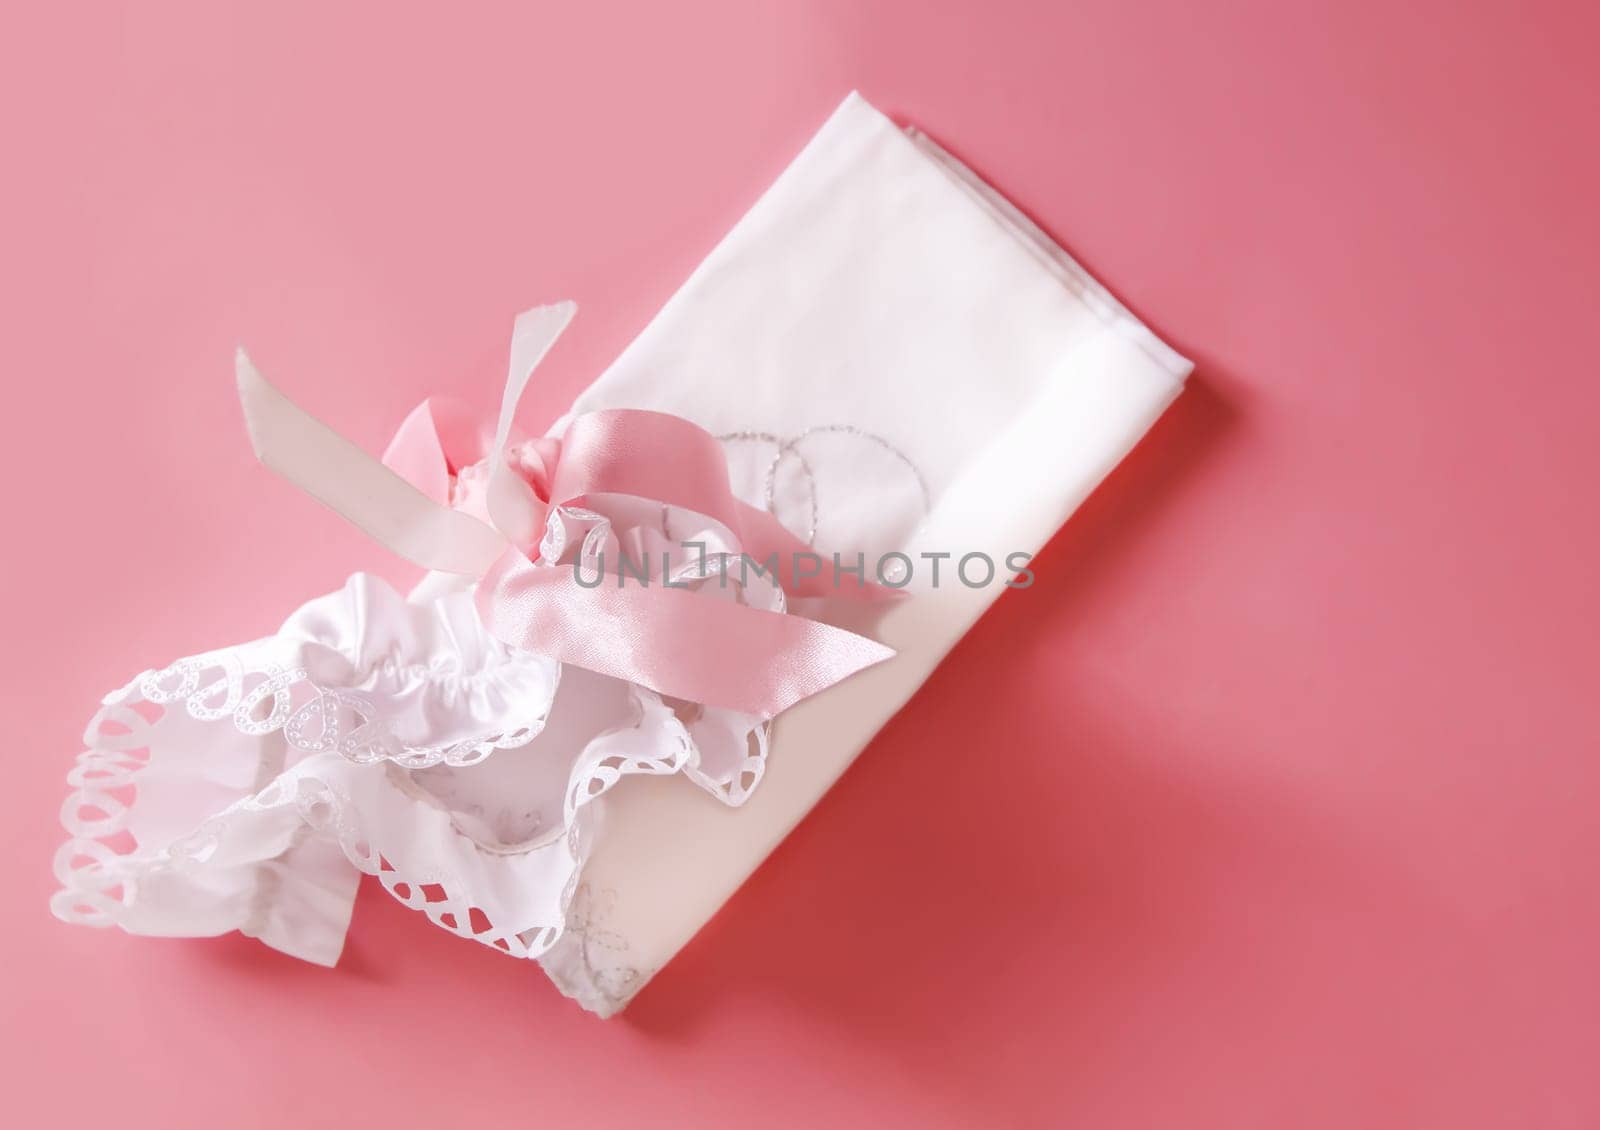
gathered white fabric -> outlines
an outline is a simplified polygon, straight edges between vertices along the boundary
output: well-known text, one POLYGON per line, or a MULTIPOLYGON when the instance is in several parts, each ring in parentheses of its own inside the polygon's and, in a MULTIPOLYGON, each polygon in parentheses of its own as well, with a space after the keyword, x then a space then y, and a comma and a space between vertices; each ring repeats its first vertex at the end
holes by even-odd
MULTIPOLYGON (((892 605, 871 630, 899 655, 800 704, 773 721, 677 700, 500 643, 478 621, 470 579, 433 573, 406 599, 369 576, 299 609, 273 637, 179 660, 110 695, 89 726, 62 818, 72 838, 57 855, 59 917, 143 934, 210 935, 238 929, 292 955, 331 965, 339 956, 360 872, 441 927, 543 965, 563 991, 602 1016, 621 1009, 757 866, 1179 391, 1190 368, 1016 210, 921 134, 901 130, 852 94, 783 175, 572 411, 648 407, 686 417, 724 440, 738 492, 816 548, 914 594, 892 605), (686 776, 700 789, 645 778, 686 776)), ((855 628, 861 604, 813 600, 808 616, 855 628)), ((554 512, 545 537, 559 543, 572 516, 554 512)))
POLYGON ((466 581, 436 575, 407 601, 378 579, 358 574, 343 590, 305 605, 272 637, 183 659, 140 676, 108 698, 89 726, 62 818, 73 837, 57 854, 56 914, 72 921, 161 935, 210 935, 236 929, 301 958, 332 965, 340 954, 359 871, 375 875, 390 893, 440 926, 518 957, 538 957, 560 937, 593 831, 596 800, 628 774, 684 774, 730 805, 739 803, 759 777, 767 730, 758 718, 707 708, 690 711, 642 687, 508 648, 483 630, 466 581))

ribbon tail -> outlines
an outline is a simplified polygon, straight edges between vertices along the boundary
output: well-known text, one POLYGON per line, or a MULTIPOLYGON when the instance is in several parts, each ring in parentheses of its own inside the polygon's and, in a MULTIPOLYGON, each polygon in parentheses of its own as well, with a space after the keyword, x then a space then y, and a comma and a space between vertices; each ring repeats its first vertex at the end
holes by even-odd
POLYGON ((566 663, 640 684, 668 696, 770 718, 809 696, 894 655, 893 649, 865 637, 804 617, 766 611, 668 586, 623 585, 613 576, 596 577, 595 588, 580 583, 576 567, 532 564, 513 551, 500 559, 477 589, 476 604, 488 630, 511 647, 535 651, 566 663))
POLYGON ((263 377, 241 348, 235 357, 238 392, 252 446, 259 460, 269 469, 331 509, 391 551, 429 570, 475 575, 483 573, 506 550, 506 539, 485 523, 435 502, 387 467, 298 406, 263 377))
POLYGON ((516 546, 528 546, 537 541, 546 510, 529 486, 506 465, 504 451, 509 441, 516 409, 533 373, 575 316, 577 309, 575 302, 568 300, 524 311, 514 322, 508 373, 492 448, 489 453, 490 465, 487 510, 495 526, 516 546))

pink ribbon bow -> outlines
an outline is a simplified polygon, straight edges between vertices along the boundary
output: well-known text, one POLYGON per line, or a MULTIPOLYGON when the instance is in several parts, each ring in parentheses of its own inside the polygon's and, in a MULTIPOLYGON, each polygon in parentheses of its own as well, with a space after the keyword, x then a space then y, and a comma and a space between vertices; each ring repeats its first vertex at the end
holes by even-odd
POLYGON ((851 595, 873 599, 887 592, 872 586, 837 587, 820 573, 801 575, 794 565, 809 549, 768 513, 739 501, 731 490, 723 448, 714 437, 682 417, 642 410, 606 410, 574 418, 561 438, 512 442, 511 420, 527 379, 576 312, 572 303, 529 310, 515 322, 509 375, 496 432, 487 443, 470 412, 447 400, 426 400, 403 423, 380 463, 293 404, 263 379, 241 350, 237 361, 240 395, 253 445, 263 463, 341 514, 393 551, 427 568, 479 576, 475 602, 488 630, 507 644, 648 687, 669 696, 768 718, 894 653, 864 636, 799 616, 726 598, 730 558, 762 566, 777 558, 774 580, 788 596, 851 595), (703 532, 697 568, 669 584, 667 515, 691 517, 703 532), (605 551, 564 554, 558 527, 570 519, 599 524, 616 569, 602 569, 605 551), (623 559, 638 561, 658 546, 661 576, 627 574, 623 559), (718 573, 707 574, 705 541, 717 545, 718 573))

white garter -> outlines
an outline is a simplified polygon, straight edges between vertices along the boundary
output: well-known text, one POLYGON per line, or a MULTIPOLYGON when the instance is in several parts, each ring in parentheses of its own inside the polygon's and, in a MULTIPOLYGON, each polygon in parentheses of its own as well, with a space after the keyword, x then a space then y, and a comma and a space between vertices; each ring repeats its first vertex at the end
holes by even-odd
POLYGON ((666 699, 645 688, 508 648, 482 629, 468 587, 425 584, 408 602, 381 580, 358 573, 343 589, 301 607, 273 637, 194 656, 143 674, 109 697, 89 725, 61 817, 72 838, 57 852, 54 912, 65 920, 149 935, 216 935, 236 929, 296 957, 332 965, 340 954, 360 871, 375 875, 393 896, 448 930, 519 957, 541 957, 569 926, 586 924, 585 896, 572 908, 594 831, 598 799, 627 775, 682 773, 730 806, 743 803, 765 767, 766 727, 758 718, 666 699))

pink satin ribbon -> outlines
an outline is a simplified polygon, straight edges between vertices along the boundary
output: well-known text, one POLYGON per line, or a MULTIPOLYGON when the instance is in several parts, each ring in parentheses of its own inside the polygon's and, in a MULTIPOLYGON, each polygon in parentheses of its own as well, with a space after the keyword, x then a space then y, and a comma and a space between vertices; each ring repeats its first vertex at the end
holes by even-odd
POLYGON ((515 647, 536 651, 567 663, 642 684, 662 694, 763 717, 774 716, 803 699, 893 655, 892 650, 868 638, 800 616, 757 609, 678 589, 605 583, 593 588, 582 587, 569 567, 540 567, 510 552, 487 574, 477 593, 477 607, 491 633, 515 647))
POLYGON ((529 376, 575 312, 570 303, 536 309, 519 317, 513 337, 512 365, 496 434, 487 442, 470 413, 447 401, 429 400, 407 417, 379 464, 287 400, 239 354, 239 386, 251 438, 262 461, 401 555, 430 568, 481 575, 475 602, 487 628, 507 644, 648 687, 669 696, 768 718, 894 653, 876 641, 820 622, 617 575, 580 585, 572 567, 540 562, 532 545, 553 507, 603 508, 604 498, 624 496, 696 514, 724 528, 742 552, 758 564, 777 557, 777 581, 790 596, 846 594, 870 600, 893 594, 871 585, 836 586, 832 575, 796 575, 794 563, 808 548, 770 515, 734 497, 721 444, 712 436, 683 418, 644 410, 607 410, 574 418, 559 442, 545 439, 515 446, 516 469, 509 464, 511 415, 529 376), (487 461, 482 497, 450 507, 452 474, 487 461))

